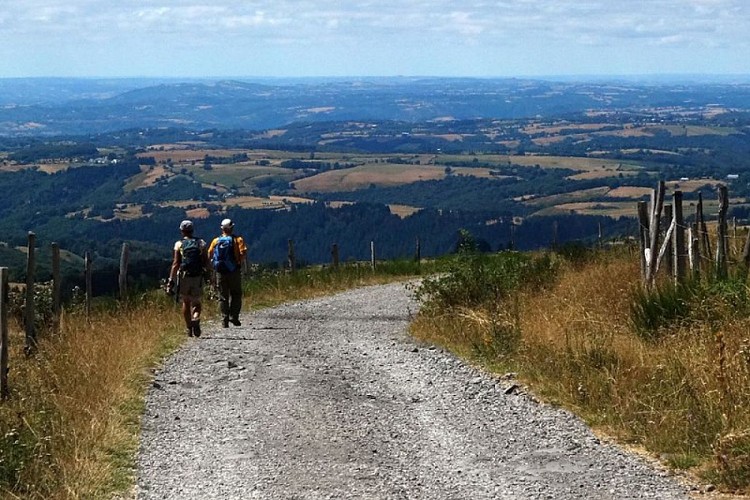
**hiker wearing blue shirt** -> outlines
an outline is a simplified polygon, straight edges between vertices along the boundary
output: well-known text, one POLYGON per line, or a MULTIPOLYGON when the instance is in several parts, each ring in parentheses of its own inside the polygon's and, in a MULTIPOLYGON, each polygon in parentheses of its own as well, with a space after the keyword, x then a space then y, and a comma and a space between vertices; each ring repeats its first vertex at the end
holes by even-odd
POLYGON ((208 252, 213 267, 216 272, 219 295, 220 308, 222 315, 222 326, 227 329, 230 322, 236 326, 242 326, 239 317, 242 305, 242 295, 241 270, 246 258, 247 248, 242 237, 233 234, 234 224, 231 219, 224 219, 221 223, 222 235, 214 239, 209 246, 208 252))

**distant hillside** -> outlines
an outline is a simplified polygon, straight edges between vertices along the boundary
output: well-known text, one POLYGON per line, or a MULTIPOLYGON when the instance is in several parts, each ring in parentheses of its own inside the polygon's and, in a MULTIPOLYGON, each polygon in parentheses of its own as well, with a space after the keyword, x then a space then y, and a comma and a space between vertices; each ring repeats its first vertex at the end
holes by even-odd
POLYGON ((747 108, 750 101, 750 84, 690 84, 584 83, 510 79, 374 78, 353 80, 271 80, 260 83, 237 81, 101 80, 49 79, 0 79, 0 135, 47 135, 97 133, 133 128, 184 127, 196 130, 215 129, 269 129, 295 122, 319 122, 353 120, 388 120, 416 122, 449 118, 464 119, 488 118, 501 119, 558 116, 590 110, 632 109, 677 106, 703 106, 713 104, 731 108, 747 108))

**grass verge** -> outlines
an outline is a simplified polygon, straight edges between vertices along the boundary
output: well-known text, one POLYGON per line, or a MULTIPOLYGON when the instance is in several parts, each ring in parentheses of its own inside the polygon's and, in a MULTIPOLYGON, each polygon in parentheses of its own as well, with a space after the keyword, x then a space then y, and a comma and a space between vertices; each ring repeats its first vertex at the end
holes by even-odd
MULTIPOLYGON (((496 372, 515 371, 534 392, 552 404, 563 405, 580 415, 595 428, 626 443, 637 443, 673 468, 689 468, 705 480, 731 492, 747 492, 750 481, 750 412, 750 321, 745 281, 691 283, 676 291, 665 284, 650 295, 641 292, 637 256, 615 252, 591 254, 585 259, 561 259, 554 278, 532 288, 524 285, 530 280, 517 280, 506 296, 463 306, 435 307, 437 294, 423 297, 427 305, 412 327, 412 333, 420 339, 441 344, 459 354, 496 372)), ((439 288, 444 291, 452 289, 455 272, 439 288)))

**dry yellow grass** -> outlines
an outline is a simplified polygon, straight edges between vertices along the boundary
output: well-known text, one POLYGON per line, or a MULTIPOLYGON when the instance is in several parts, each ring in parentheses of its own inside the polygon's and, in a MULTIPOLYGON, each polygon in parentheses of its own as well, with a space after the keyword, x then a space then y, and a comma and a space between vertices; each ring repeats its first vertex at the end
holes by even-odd
POLYGON ((21 351, 22 335, 17 328, 11 331, 11 370, 9 377, 12 392, 10 400, 0 406, 0 429, 4 435, 17 436, 27 447, 15 447, 23 456, 7 455, 0 468, 9 466, 7 460, 20 460, 13 493, 4 489, 0 480, 0 492, 13 497, 55 499, 108 498, 113 491, 127 487, 131 482, 127 472, 137 446, 142 396, 150 374, 146 367, 155 363, 160 355, 182 340, 179 315, 170 301, 146 301, 131 308, 119 308, 111 312, 95 311, 89 324, 79 313, 70 312, 62 318, 62 335, 40 334, 39 348, 33 360, 25 361, 21 351))
POLYGON ((636 252, 620 251, 602 254, 584 264, 565 265, 555 284, 539 292, 525 292, 495 311, 490 309, 461 310, 435 317, 420 316, 412 327, 413 333, 420 338, 442 344, 457 352, 502 373, 512 369, 541 399, 565 406, 580 415, 599 432, 625 443, 638 445, 673 468, 687 468, 725 490, 743 491, 750 482, 750 415, 746 410, 750 402, 750 320, 732 310, 739 306, 702 304, 716 313, 723 310, 725 314, 710 321, 672 324, 658 341, 643 340, 633 329, 631 305, 640 286, 640 273, 636 252), (517 350, 509 354, 498 354, 491 349, 477 351, 477 346, 491 346, 499 341, 496 332, 511 331, 517 326, 520 330, 517 350))

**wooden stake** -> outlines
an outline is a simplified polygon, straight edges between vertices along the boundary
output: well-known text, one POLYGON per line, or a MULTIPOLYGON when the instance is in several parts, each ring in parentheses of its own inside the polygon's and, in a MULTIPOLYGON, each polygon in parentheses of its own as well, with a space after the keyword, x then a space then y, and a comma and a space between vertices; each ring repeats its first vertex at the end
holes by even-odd
POLYGON ((686 275, 686 255, 684 223, 682 202, 683 196, 681 191, 675 191, 673 195, 673 219, 675 226, 673 234, 673 246, 674 278, 675 284, 683 282, 686 275))
POLYGON ((372 271, 375 271, 376 267, 375 252, 375 246, 374 241, 371 241, 370 245, 371 257, 371 267, 372 271))
POLYGON ((700 239, 702 247, 702 255, 706 256, 707 262, 710 262, 710 257, 712 254, 710 240, 704 216, 702 195, 699 191, 698 198, 698 202, 696 206, 696 221, 699 222, 700 239))
POLYGON ((420 263, 421 263, 421 245, 420 238, 416 236, 415 251, 415 262, 420 263))
POLYGON ((61 299, 61 288, 60 265, 60 249, 58 244, 53 242, 51 245, 52 261, 52 298, 53 320, 53 333, 60 333, 61 299))
POLYGON ((33 232, 28 232, 26 280, 26 287, 24 313, 25 341, 24 351, 28 355, 32 354, 36 348, 35 311, 34 297, 35 273, 36 264, 35 260, 35 247, 36 237, 33 232))
POLYGON ((291 238, 288 241, 288 265, 290 272, 295 272, 296 268, 296 258, 294 246, 294 242, 291 238))
MULTIPOLYGON (((673 256, 674 252, 673 239, 665 236, 664 244, 666 245, 665 252, 669 257, 666 261, 666 269, 668 275, 673 276, 674 274, 674 261, 673 256)), ((670 228, 674 221, 673 208, 671 204, 664 204, 664 217, 665 223, 670 224, 670 228)), ((670 234, 674 234, 674 230, 670 234)), ((657 266, 658 269, 661 266, 657 266)))
POLYGON ((0 400, 5 400, 9 397, 8 374, 8 290, 9 286, 8 281, 8 268, 4 267, 0 267, 0 400))
POLYGON ((691 225, 688 232, 688 246, 689 264, 692 276, 694 279, 699 277, 700 273, 700 245, 698 237, 698 224, 694 222, 691 225))
POLYGON ((332 260, 332 268, 337 269, 339 265, 339 251, 338 244, 334 243, 332 246, 331 250, 332 260))
POLYGON ((655 265, 657 257, 657 251, 659 240, 659 233, 661 217, 663 209, 665 189, 665 183, 662 179, 658 184, 657 188, 653 195, 653 203, 651 209, 651 213, 649 229, 650 230, 649 239, 649 250, 650 248, 649 260, 647 264, 647 286, 650 287, 653 285, 655 278, 655 265))
POLYGON ((722 185, 718 189, 719 204, 718 225, 718 233, 716 259, 716 268, 717 276, 721 278, 726 277, 727 273, 727 247, 726 243, 727 237, 727 220, 728 198, 727 187, 722 185))
POLYGON ((647 204, 645 201, 639 201, 637 206, 638 208, 639 230, 640 253, 641 273, 642 281, 645 287, 647 283, 648 247, 649 221, 648 215, 647 204))
POLYGON ((85 286, 85 310, 86 320, 90 322, 91 316, 92 288, 92 259, 89 251, 86 251, 84 257, 84 264, 85 286))
POLYGON ((122 245, 118 283, 119 286, 120 300, 123 301, 127 300, 127 276, 129 260, 129 246, 127 242, 122 244, 122 245))

